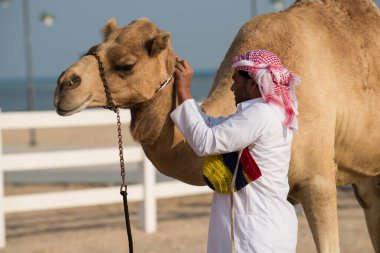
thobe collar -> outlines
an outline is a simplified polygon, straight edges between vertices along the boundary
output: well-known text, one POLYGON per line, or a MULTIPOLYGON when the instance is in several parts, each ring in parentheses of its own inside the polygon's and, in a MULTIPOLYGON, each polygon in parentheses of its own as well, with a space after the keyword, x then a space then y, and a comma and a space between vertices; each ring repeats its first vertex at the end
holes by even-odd
MULTIPOLYGON (((260 103, 264 103, 268 104, 270 108, 272 108, 278 117, 281 123, 285 118, 285 115, 283 111, 277 106, 270 103, 266 103, 261 96, 258 98, 252 99, 242 102, 237 105, 237 112, 239 112, 248 107, 255 104, 260 103)), ((288 127, 287 127, 283 125, 283 135, 285 140, 286 140, 288 131, 288 127)))
POLYGON ((263 99, 261 98, 263 97, 259 97, 259 98, 252 99, 245 101, 242 102, 237 105, 237 111, 240 111, 254 104, 259 103, 265 103, 263 99))

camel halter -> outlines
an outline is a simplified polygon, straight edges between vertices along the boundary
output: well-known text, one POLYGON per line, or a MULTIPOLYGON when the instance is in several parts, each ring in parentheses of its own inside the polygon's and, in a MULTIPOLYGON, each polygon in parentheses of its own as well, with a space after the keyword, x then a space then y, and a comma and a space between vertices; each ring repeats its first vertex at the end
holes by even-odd
MULTIPOLYGON (((128 239, 129 247, 129 252, 133 253, 133 241, 130 223, 127 196, 127 185, 125 181, 126 173, 126 169, 124 159, 123 145, 122 141, 121 124, 119 112, 119 108, 113 101, 107 81, 105 77, 105 72, 103 64, 99 56, 95 51, 89 55, 93 55, 96 59, 98 63, 99 74, 103 84, 107 101, 106 102, 106 106, 103 108, 111 110, 117 114, 117 124, 118 140, 119 152, 121 175, 121 179, 120 193, 123 197, 124 210, 126 227, 128 239)), ((160 85, 160 86, 155 92, 155 94, 165 88, 170 82, 173 78, 173 75, 170 75, 170 77, 160 85)))

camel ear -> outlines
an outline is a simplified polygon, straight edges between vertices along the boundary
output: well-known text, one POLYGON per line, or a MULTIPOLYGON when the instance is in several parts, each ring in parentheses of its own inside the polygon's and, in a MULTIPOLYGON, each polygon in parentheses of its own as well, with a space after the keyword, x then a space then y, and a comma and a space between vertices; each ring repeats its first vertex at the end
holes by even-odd
POLYGON ((109 35, 110 34, 118 28, 116 19, 112 18, 113 19, 108 20, 105 26, 103 27, 102 32, 104 37, 107 38, 109 35))
POLYGON ((170 33, 166 32, 161 32, 161 33, 147 43, 147 48, 150 55, 151 56, 155 56, 157 55, 168 47, 170 42, 170 33))

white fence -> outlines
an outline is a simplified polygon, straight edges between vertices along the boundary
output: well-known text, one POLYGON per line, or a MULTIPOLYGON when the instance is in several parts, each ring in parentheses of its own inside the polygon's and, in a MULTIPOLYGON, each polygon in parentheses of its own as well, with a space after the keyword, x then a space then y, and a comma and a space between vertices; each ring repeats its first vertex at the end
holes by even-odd
MULTIPOLYGON (((119 193, 119 187, 108 187, 60 192, 55 192, 8 196, 4 196, 4 172, 17 171, 29 171, 33 170, 67 168, 71 167, 101 165, 118 163, 118 151, 116 139, 114 148, 106 148, 41 152, 25 153, 11 153, 3 154, 2 130, 18 129, 55 128, 82 126, 92 126, 117 124, 115 114, 105 110, 90 110, 68 117, 60 117, 54 111, 0 113, 0 236, 0 248, 5 247, 6 230, 5 221, 5 214, 10 213, 85 206, 117 203, 121 203, 122 199, 119 193)), ((195 187, 176 181, 155 183, 155 168, 145 156, 141 147, 125 147, 126 163, 141 162, 142 184, 128 186, 128 201, 141 201, 140 216, 140 226, 148 233, 156 232, 156 199, 199 194, 210 192, 207 187, 195 187)), ((128 110, 123 110, 120 115, 124 126, 130 122, 130 114, 128 110)))

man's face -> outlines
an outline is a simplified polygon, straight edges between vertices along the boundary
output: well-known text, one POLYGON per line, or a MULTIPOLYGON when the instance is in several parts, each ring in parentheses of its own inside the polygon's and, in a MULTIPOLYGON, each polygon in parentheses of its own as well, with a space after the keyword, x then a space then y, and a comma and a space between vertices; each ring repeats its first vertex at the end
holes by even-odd
POLYGON ((252 85, 253 80, 242 77, 237 69, 235 69, 232 78, 234 82, 232 86, 231 87, 231 91, 233 91, 234 92, 236 105, 242 102, 252 99, 250 95, 250 89, 252 85))

